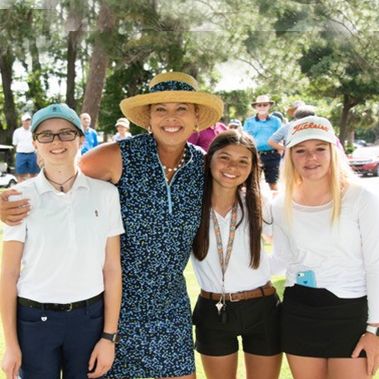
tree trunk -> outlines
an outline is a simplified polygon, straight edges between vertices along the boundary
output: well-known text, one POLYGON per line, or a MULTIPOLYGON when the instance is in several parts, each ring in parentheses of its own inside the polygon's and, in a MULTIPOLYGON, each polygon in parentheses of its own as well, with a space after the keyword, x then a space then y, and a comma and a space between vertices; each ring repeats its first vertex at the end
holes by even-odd
POLYGON ((345 146, 345 143, 347 139, 349 130, 348 125, 349 111, 360 102, 356 99, 347 94, 345 94, 343 100, 343 106, 342 113, 340 121, 340 129, 339 138, 342 145, 345 146))
POLYGON ((7 128, 5 129, 0 129, 0 143, 4 143, 11 144, 13 131, 17 128, 18 124, 18 119, 14 99, 13 93, 11 88, 12 82, 12 69, 14 58, 9 48, 5 50, 0 46, 0 69, 2 81, 3 90, 4 98, 4 111, 7 128))
POLYGON ((102 48, 101 39, 102 34, 109 32, 112 30, 115 24, 115 17, 110 11, 105 1, 103 1, 100 9, 98 23, 98 32, 95 38, 95 40, 88 78, 83 101, 82 111, 90 114, 92 121, 92 127, 96 127, 97 120, 103 92, 109 60, 102 48))
POLYGON ((78 50, 78 46, 81 40, 83 28, 83 22, 82 17, 72 2, 70 4, 66 26, 66 30, 68 30, 67 57, 67 78, 66 97, 66 101, 67 105, 76 110, 77 102, 75 96, 75 88, 76 70, 75 68, 78 50))
POLYGON ((32 74, 28 76, 28 80, 29 92, 28 90, 29 97, 34 99, 34 110, 39 110, 45 106, 45 98, 46 94, 41 82, 42 69, 39 56, 39 52, 35 38, 31 38, 29 41, 30 45, 30 50, 32 61, 32 74))
POLYGON ((75 66, 77 54, 77 44, 80 37, 81 32, 75 31, 70 31, 68 35, 67 58, 67 79, 66 98, 66 102, 69 107, 76 109, 77 103, 75 97, 75 81, 76 75, 75 66))

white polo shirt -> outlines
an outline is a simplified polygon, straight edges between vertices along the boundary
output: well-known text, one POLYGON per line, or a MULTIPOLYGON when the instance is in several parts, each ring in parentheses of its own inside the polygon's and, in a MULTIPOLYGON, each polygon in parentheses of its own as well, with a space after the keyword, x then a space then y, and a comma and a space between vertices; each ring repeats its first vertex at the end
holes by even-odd
POLYGON ((17 286, 18 296, 44 303, 68 303, 90 298, 104 291, 103 274, 103 268, 105 260, 105 250, 107 238, 124 233, 121 217, 118 191, 116 187, 109 183, 87 177, 79 171, 78 175, 72 188, 68 193, 58 192, 46 179, 42 170, 37 177, 17 186, 17 189, 23 193, 23 197, 31 199, 32 210, 30 214, 20 226, 4 226, 4 241, 20 241, 24 243, 21 274, 17 286))
MULTIPOLYGON (((261 247, 261 256, 259 268, 255 269, 250 267, 250 253, 248 224, 246 209, 243 223, 236 229, 232 252, 227 270, 225 274, 225 292, 230 293, 251 290, 264 285, 270 280, 270 270, 268 258, 262 242, 261 247)), ((197 260, 192 252, 191 259, 195 274, 199 284, 202 289, 208 292, 217 293, 222 293, 222 273, 217 249, 217 245, 212 218, 210 218, 209 241, 209 249, 206 258, 202 261, 197 260)), ((215 212, 220 229, 223 246, 224 258, 227 247, 231 220, 231 211, 224 217, 215 212)), ((263 217, 265 221, 271 222, 271 216, 269 213, 269 208, 268 199, 264 198, 263 207, 263 217)), ((263 233, 271 236, 271 227, 265 223, 263 233)), ((239 206, 237 214, 237 223, 241 218, 242 212, 239 206)))
POLYGON ((21 126, 14 131, 13 135, 13 139, 12 143, 16 146, 16 152, 19 153, 30 153, 35 151, 34 147, 32 143, 32 134, 29 128, 27 131, 23 126, 21 126))

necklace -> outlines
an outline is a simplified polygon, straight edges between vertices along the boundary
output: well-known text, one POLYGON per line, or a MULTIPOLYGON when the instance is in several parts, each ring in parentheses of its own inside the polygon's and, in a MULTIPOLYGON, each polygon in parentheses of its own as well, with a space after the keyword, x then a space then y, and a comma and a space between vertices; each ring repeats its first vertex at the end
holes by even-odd
POLYGON ((183 166, 185 159, 186 154, 184 149, 184 151, 183 154, 178 164, 172 168, 166 167, 167 166, 163 165, 164 170, 170 173, 170 172, 174 172, 178 170, 179 168, 183 166))
POLYGON ((303 199, 306 206, 321 206, 326 204, 327 202, 328 197, 330 196, 330 192, 327 192, 322 199, 323 200, 316 205, 310 205, 308 200, 305 195, 304 188, 302 187, 301 191, 302 199, 303 199))
POLYGON ((56 184, 56 185, 60 186, 59 188, 61 192, 64 192, 64 188, 63 186, 72 179, 76 177, 77 175, 77 171, 75 174, 62 183, 59 183, 54 181, 50 179, 45 175, 47 180, 52 183, 56 184))

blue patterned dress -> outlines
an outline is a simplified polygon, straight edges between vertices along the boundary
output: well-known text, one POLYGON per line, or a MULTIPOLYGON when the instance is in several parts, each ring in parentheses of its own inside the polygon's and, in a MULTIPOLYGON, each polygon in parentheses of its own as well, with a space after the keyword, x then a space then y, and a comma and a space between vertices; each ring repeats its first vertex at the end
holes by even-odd
POLYGON ((113 378, 147 378, 181 376, 188 375, 195 372, 190 304, 183 272, 189 259, 192 243, 200 222, 203 185, 203 155, 191 145, 187 145, 185 163, 175 174, 168 186, 163 169, 158 157, 156 142, 152 135, 140 135, 119 142, 123 163, 122 176, 118 184, 121 202, 121 210, 126 231, 121 240, 123 279, 123 295, 119 327, 121 342, 116 348, 116 358, 112 368, 106 377, 113 378))

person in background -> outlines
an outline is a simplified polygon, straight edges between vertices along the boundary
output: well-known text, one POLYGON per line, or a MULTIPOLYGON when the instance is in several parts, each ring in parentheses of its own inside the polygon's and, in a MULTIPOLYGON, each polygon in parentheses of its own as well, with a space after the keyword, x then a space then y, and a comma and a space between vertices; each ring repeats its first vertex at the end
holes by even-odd
POLYGON ((231 119, 227 127, 229 129, 234 129, 240 131, 242 131, 242 124, 240 120, 236 119, 231 119))
POLYGON ((200 147, 206 152, 208 149, 210 144, 216 136, 227 129, 226 125, 221 122, 216 122, 215 124, 203 130, 196 132, 193 133, 188 140, 188 142, 200 147))
POLYGON ((270 281, 270 269, 261 238, 262 230, 271 235, 271 227, 265 223, 271 221, 268 204, 262 204, 260 185, 261 172, 258 153, 251 136, 233 129, 217 135, 211 144, 205 159, 205 182, 201 223, 193 244, 192 264, 201 289, 193 314, 193 322, 196 326, 196 349, 200 353, 207 379, 236 378, 239 347, 237 337, 241 335, 245 359, 246 377, 254 377, 262 379, 278 379, 282 358, 279 335, 279 299, 270 281))
POLYGON ((129 131, 130 127, 130 123, 128 119, 126 118, 119 118, 116 123, 115 125, 117 129, 117 132, 115 136, 114 134, 113 140, 115 141, 119 141, 132 136, 130 132, 129 131))
POLYGON ((341 151, 336 145, 336 137, 331 123, 324 117, 309 116, 292 122, 287 138, 287 149, 282 176, 286 190, 274 199, 272 207, 273 221, 273 274, 277 266, 286 268, 286 280, 281 315, 281 340, 283 350, 286 354, 294 379, 365 379, 372 378, 379 366, 379 235, 377 229, 379 222, 379 197, 364 186, 352 172, 341 151))
POLYGON ((33 117, 31 128, 34 146, 43 163, 43 168, 37 177, 17 186, 23 197, 30 199, 33 208, 24 222, 16 226, 4 226, 0 293, 1 313, 5 339, 5 352, 2 364, 7 379, 19 377, 28 379, 57 378, 63 373, 63 378, 77 379, 88 378, 102 378, 112 365, 117 337, 117 328, 121 302, 121 275, 119 235, 123 232, 118 192, 111 184, 89 178, 82 174, 77 166, 77 156, 84 139, 83 127, 77 114, 65 104, 53 104, 36 112, 33 117))
POLYGON ((32 134, 30 130, 31 120, 30 114, 26 113, 21 117, 22 125, 14 131, 13 136, 12 142, 15 147, 16 151, 15 168, 15 172, 18 182, 20 183, 30 177, 34 177, 38 174, 40 170, 37 161, 37 156, 32 141, 32 134))
POLYGON ((292 119, 295 118, 295 113, 297 110, 297 109, 306 105, 305 102, 304 102, 300 100, 295 100, 297 101, 294 101, 291 107, 287 109, 287 113, 292 119))
POLYGON ((277 182, 279 174, 280 155, 276 149, 272 149, 270 145, 268 145, 268 141, 272 134, 276 132, 281 127, 281 123, 280 119, 274 116, 270 116, 269 113, 270 108, 276 103, 269 99, 268 95, 261 95, 250 105, 257 111, 256 115, 247 120, 244 125, 243 130, 251 135, 254 139, 259 152, 265 178, 266 181, 272 191, 277 191, 277 182))
POLYGON ((85 140, 83 144, 81 149, 81 153, 82 155, 89 151, 91 149, 97 146, 98 146, 98 135, 95 129, 94 129, 90 127, 91 121, 91 116, 87 113, 81 113, 80 116, 81 124, 83 128, 85 137, 85 140))
MULTIPOLYGON (((274 148, 282 154, 282 158, 284 157, 284 153, 286 148, 286 144, 287 134, 293 120, 291 122, 284 125, 273 134, 270 138, 268 142, 269 145, 274 148)), ((293 116, 295 120, 309 116, 315 115, 316 113, 315 108, 310 105, 306 105, 302 102, 299 101, 294 103, 293 107, 288 109, 287 113, 293 116), (297 105, 297 107, 294 106, 297 105)))
POLYGON ((281 123, 283 124, 287 123, 287 119, 285 118, 284 117, 282 113, 278 111, 275 111, 271 113, 271 116, 274 116, 280 119, 281 123))

